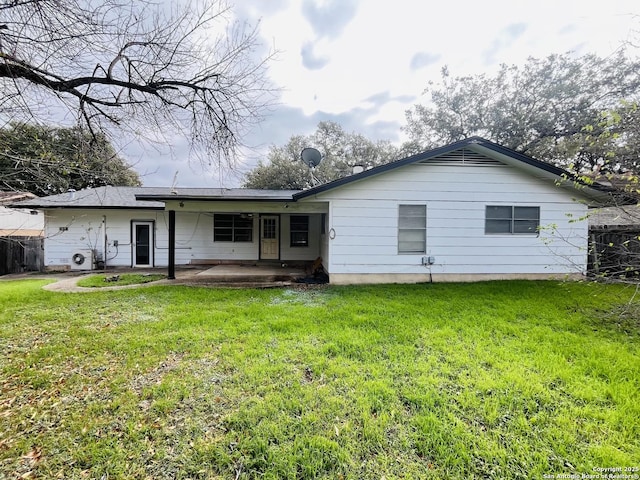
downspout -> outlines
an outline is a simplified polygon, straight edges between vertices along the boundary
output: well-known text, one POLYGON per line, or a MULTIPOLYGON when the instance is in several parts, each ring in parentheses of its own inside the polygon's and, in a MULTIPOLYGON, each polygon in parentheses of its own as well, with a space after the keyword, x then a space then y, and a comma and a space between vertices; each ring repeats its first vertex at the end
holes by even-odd
POLYGON ((107 223, 107 219, 106 215, 103 215, 103 226, 104 230, 103 249, 103 268, 106 272, 107 266, 107 252, 108 248, 107 223))
POLYGON ((168 256, 168 279, 175 279, 175 231, 176 224, 175 219, 176 210, 169 210, 169 230, 168 241, 169 245, 168 256))

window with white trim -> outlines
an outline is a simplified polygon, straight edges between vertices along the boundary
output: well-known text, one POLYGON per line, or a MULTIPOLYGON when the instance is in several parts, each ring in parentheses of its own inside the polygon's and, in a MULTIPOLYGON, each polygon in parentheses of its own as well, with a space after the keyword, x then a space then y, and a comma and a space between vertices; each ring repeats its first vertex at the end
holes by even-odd
POLYGON ((485 225, 485 234, 537 234, 540 226, 540 207, 506 206, 501 205, 499 206, 486 206, 485 225))
POLYGON ((253 222, 253 216, 244 214, 214 214, 214 242, 252 242, 253 222))
POLYGON ((426 205, 418 205, 412 204, 410 205, 399 205, 398 216, 398 253, 403 254, 426 254, 426 205))

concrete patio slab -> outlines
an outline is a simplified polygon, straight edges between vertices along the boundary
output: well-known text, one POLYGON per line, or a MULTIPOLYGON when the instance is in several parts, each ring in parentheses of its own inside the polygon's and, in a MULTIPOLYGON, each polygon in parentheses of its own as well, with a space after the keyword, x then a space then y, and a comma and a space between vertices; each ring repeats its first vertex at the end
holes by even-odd
POLYGON ((227 277, 231 279, 242 277, 262 278, 277 277, 295 278, 305 276, 306 274, 305 270, 301 268, 294 268, 286 266, 260 265, 239 265, 221 264, 206 269, 197 273, 195 276, 200 278, 205 277, 227 277))

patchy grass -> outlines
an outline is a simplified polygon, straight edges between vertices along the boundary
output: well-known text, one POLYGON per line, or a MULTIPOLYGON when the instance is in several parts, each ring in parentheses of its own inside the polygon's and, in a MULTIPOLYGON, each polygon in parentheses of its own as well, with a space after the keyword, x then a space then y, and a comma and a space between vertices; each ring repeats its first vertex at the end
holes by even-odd
POLYGON ((99 288, 103 287, 122 286, 126 285, 143 284, 152 282, 166 278, 166 275, 160 274, 139 274, 128 273, 124 274, 106 274, 90 275, 78 281, 77 285, 81 287, 99 288))
POLYGON ((618 286, 547 282, 502 282, 450 285, 332 287, 304 290, 242 290, 152 286, 144 289, 68 294, 42 291, 40 281, 0 282, 0 479, 31 475, 37 478, 434 478, 541 478, 545 475, 593 473, 595 468, 640 466, 640 335, 626 323, 622 326, 602 315, 627 301, 632 292, 618 286))

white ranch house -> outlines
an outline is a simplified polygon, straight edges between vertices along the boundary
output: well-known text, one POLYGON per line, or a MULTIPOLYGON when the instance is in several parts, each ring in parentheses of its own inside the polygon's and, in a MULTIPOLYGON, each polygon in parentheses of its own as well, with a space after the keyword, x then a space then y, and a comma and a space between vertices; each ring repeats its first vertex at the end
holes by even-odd
POLYGON ((526 278, 531 279, 583 275, 587 267, 588 223, 586 219, 587 207, 607 200, 606 186, 578 184, 567 172, 476 136, 303 191, 187 188, 103 187, 22 202, 20 206, 45 211, 45 268, 92 268, 97 260, 111 267, 167 267, 172 278, 178 265, 235 262, 311 262, 320 256, 332 284, 362 283, 449 281, 526 278))

